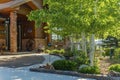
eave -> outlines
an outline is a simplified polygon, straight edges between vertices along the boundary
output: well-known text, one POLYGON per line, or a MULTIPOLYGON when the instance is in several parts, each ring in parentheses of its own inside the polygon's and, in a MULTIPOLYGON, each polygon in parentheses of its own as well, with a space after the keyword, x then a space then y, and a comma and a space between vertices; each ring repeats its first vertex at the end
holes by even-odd
POLYGON ((18 13, 26 15, 27 14, 32 10, 41 9, 42 7, 42 1, 44 0, 2 0, 2 3, 0 0, 0 12, 3 13, 4 13, 16 10, 18 11, 18 13), (29 7, 24 6, 26 5, 29 7), (8 2, 7 3, 7 1, 8 1, 8 2))
POLYGON ((2 9, 6 9, 6 8, 14 8, 19 6, 21 5, 27 3, 31 8, 33 8, 33 9, 41 9, 42 8, 42 0, 9 0, 9 1, 7 0, 7 1, 6 0, 3 0, 6 1, 6 2, 3 3, 4 2, 0 3, 0 10, 2 10, 2 9), (8 2, 7 2, 8 1, 8 2))

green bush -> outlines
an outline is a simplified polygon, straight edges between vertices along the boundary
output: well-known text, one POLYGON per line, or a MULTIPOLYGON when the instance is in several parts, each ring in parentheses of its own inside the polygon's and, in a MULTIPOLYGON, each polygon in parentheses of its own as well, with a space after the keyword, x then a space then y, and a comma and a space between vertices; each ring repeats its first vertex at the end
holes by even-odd
POLYGON ((54 49, 50 51, 52 52, 50 53, 61 54, 65 52, 64 49, 57 50, 59 49, 54 49))
POLYGON ((114 64, 110 66, 109 69, 111 71, 113 71, 120 72, 120 64, 114 64))
POLYGON ((76 63, 72 61, 68 60, 58 60, 54 62, 53 62, 52 66, 53 65, 55 69, 60 70, 66 70, 71 71, 76 70, 76 63))
POLYGON ((120 59, 120 48, 116 48, 115 50, 114 57, 116 59, 120 59))
POLYGON ((74 61, 78 64, 76 65, 79 66, 83 64, 89 64, 89 60, 87 56, 85 56, 85 53, 81 51, 77 52, 77 55, 74 61))
POLYGON ((51 50, 46 50, 47 53, 54 54, 61 54, 65 53, 65 50, 63 49, 57 50, 59 49, 55 49, 51 50))
POLYGON ((79 70, 80 73, 84 73, 93 74, 99 74, 100 73, 100 69, 96 66, 86 66, 88 67, 84 67, 79 70))
POLYGON ((73 55, 73 53, 70 48, 68 48, 64 51, 66 52, 63 54, 65 57, 72 57, 73 55))
POLYGON ((78 67, 83 64, 88 64, 88 59, 87 58, 77 57, 74 61, 76 62, 78 67))
POLYGON ((106 56, 110 56, 110 49, 108 48, 106 48, 105 51, 106 52, 101 54, 105 57, 106 56))

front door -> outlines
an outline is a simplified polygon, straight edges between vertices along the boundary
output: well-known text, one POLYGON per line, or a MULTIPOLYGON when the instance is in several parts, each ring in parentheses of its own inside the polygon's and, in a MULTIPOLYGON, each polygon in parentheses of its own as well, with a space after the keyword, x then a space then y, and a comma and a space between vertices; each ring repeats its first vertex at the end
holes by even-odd
MULTIPOLYGON (((10 49, 10 30, 9 21, 5 21, 6 34, 6 50, 9 51, 10 49)), ((22 45, 21 32, 21 26, 19 24, 17 27, 17 50, 20 51, 22 50, 22 45)))

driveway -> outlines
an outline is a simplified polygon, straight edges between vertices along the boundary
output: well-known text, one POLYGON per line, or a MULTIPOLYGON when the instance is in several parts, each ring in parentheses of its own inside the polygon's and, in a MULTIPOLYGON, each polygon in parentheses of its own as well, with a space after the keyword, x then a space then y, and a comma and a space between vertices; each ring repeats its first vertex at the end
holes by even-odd
POLYGON ((25 54, 11 55, 0 55, 0 67, 5 67, 16 68, 20 67, 29 66, 42 63, 45 59, 44 57, 39 54, 35 53, 31 54, 25 54))

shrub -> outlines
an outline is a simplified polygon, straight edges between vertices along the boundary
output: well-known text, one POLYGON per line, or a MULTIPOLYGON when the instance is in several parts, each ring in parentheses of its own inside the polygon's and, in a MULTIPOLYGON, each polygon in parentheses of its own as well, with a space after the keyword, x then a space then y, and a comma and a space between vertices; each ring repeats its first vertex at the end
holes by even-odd
POLYGON ((76 63, 72 61, 66 60, 58 60, 54 62, 53 62, 52 66, 53 65, 55 69, 60 70, 66 70, 71 71, 76 70, 76 63))
POLYGON ((99 70, 98 66, 85 66, 87 67, 83 67, 78 71, 81 73, 82 73, 95 74, 99 74, 100 72, 100 68, 99 70))
POLYGON ((81 51, 80 50, 77 54, 77 55, 74 61, 78 64, 76 65, 79 66, 82 64, 88 64, 89 62, 89 60, 87 56, 85 56, 85 53, 81 51))
POLYGON ((46 53, 50 53, 51 51, 47 49, 48 50, 45 50, 46 53))
POLYGON ((114 59, 115 58, 116 59, 120 59, 120 48, 119 48, 115 49, 114 59))
POLYGON ((65 50, 63 49, 57 50, 59 49, 55 49, 51 50, 46 50, 47 53, 54 54, 61 54, 65 53, 65 50))
POLYGON ((108 48, 106 48, 105 51, 106 52, 101 54, 105 57, 106 56, 110 56, 110 49, 108 48))
POLYGON ((70 48, 68 48, 64 51, 66 52, 63 54, 65 57, 72 57, 73 55, 73 53, 70 48))
POLYGON ((56 49, 52 49, 54 50, 51 50, 51 53, 57 54, 61 54, 65 52, 64 49, 59 49, 61 50, 56 49))
POLYGON ((88 64, 88 59, 86 58, 78 57, 74 60, 77 64, 77 66, 79 66, 83 64, 88 64))
POLYGON ((120 72, 120 64, 114 64, 110 66, 109 69, 111 71, 113 71, 120 72))

